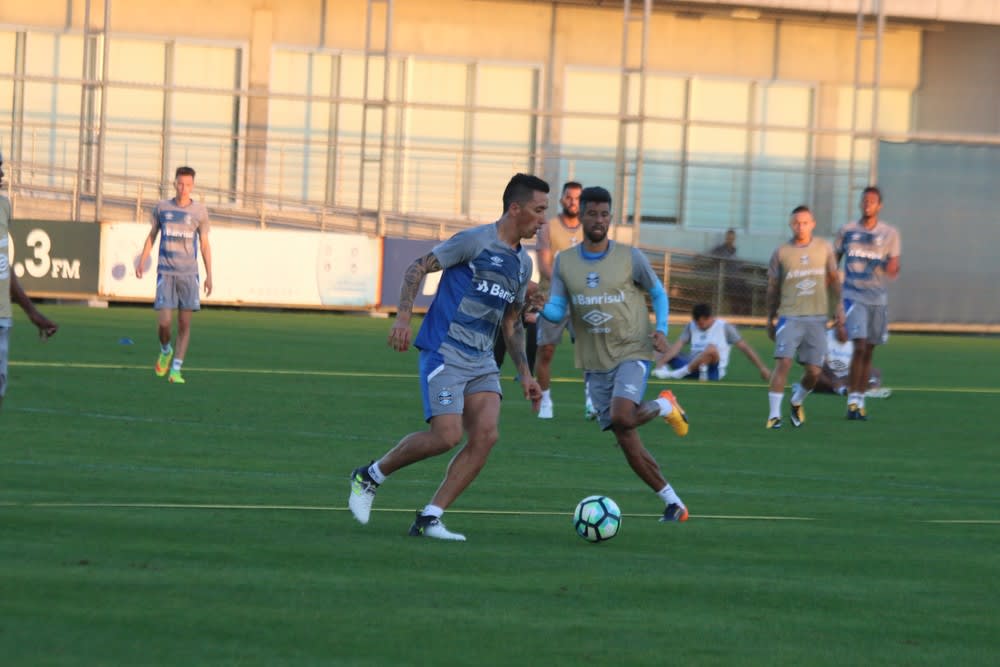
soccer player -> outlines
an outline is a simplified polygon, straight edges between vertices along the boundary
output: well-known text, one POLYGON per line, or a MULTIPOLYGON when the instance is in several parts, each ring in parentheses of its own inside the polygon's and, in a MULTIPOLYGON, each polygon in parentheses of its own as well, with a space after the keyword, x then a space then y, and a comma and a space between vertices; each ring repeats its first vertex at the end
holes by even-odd
POLYGON ((737 329, 727 321, 713 315, 710 304, 700 303, 693 306, 692 319, 675 342, 669 345, 665 353, 657 358, 658 365, 651 374, 660 379, 679 379, 722 380, 726 375, 731 348, 735 347, 745 354, 758 370, 762 379, 769 380, 771 372, 754 350, 741 336, 737 329), (690 354, 686 356, 679 354, 685 344, 690 344, 690 354))
MULTIPOLYGON (((831 328, 827 330, 827 348, 823 367, 814 390, 815 393, 828 393, 846 396, 847 392, 848 379, 854 347, 852 341, 846 337, 846 329, 839 332, 844 336, 844 340, 839 340, 837 330, 831 328)), ((865 398, 889 398, 893 392, 890 388, 882 386, 882 374, 880 368, 872 367, 865 394, 865 398)))
POLYGON ((861 217, 858 221, 847 223, 837 232, 835 244, 838 262, 844 257, 844 278, 843 293, 847 333, 854 346, 848 382, 847 409, 846 417, 850 420, 866 420, 865 395, 872 372, 872 361, 875 346, 886 343, 888 339, 888 282, 897 278, 900 270, 901 239, 897 228, 878 220, 882 204, 882 193, 877 187, 869 186, 863 191, 860 203, 861 217))
MULTIPOLYGON (((570 181, 563 185, 560 201, 562 211, 539 232, 536 247, 541 278, 540 289, 543 299, 547 298, 552 278, 554 257, 560 252, 581 243, 583 233, 579 218, 581 183, 570 181)), ((568 329, 572 340, 575 334, 568 316, 563 321, 552 323, 543 318, 537 324, 538 359, 535 370, 539 384, 542 389, 542 399, 538 413, 539 418, 552 419, 555 414, 550 392, 551 380, 551 366, 555 351, 563 336, 563 331, 568 329)), ((585 416, 589 419, 595 417, 588 395, 585 405, 585 416)))
POLYGON ((542 394, 528 367, 521 316, 533 263, 520 242, 533 237, 544 224, 549 184, 533 175, 515 174, 503 193, 504 214, 498 221, 459 232, 410 264, 403 279, 396 318, 387 341, 394 350, 404 352, 410 347, 412 306, 422 280, 427 273, 444 270, 438 289, 414 343, 419 351, 419 375, 428 430, 409 434, 379 459, 352 471, 349 507, 358 522, 367 524, 376 491, 387 477, 404 467, 455 448, 467 433, 467 442, 450 461, 445 477, 428 505, 418 511, 408 535, 463 541, 465 536, 447 530, 440 517, 481 471, 498 436, 498 423, 502 393, 499 372, 492 353, 497 329, 501 326, 509 354, 518 372, 525 397, 536 410, 542 394))
POLYGON ((136 278, 141 278, 157 235, 161 234, 157 271, 157 281, 154 307, 158 312, 158 334, 161 350, 154 367, 155 374, 160 377, 167 375, 170 383, 181 384, 185 382, 181 370, 189 344, 192 313, 200 309, 198 254, 200 248, 206 274, 204 287, 205 295, 210 295, 212 290, 212 265, 209 239, 210 223, 205 205, 191 199, 194 186, 195 169, 183 165, 176 170, 174 185, 176 195, 172 199, 160 201, 153 210, 151 229, 145 241, 136 269, 136 278), (171 345, 173 312, 178 310, 177 323, 176 349, 171 345))
MULTIPOLYGON (((23 290, 10 264, 9 231, 11 216, 11 207, 9 199, 0 194, 0 410, 2 407, 7 385, 7 374, 9 359, 9 348, 10 330, 13 325, 13 315, 12 304, 17 303, 28 317, 32 324, 37 327, 42 341, 46 340, 57 332, 59 326, 40 313, 32 301, 23 290)), ((3 156, 0 152, 0 186, 3 180, 3 156)))
POLYGON ((668 298, 661 283, 643 253, 629 246, 612 242, 607 235, 612 218, 610 193, 602 187, 589 187, 582 190, 580 197, 584 238, 579 246, 561 253, 556 257, 549 300, 541 314, 550 322, 562 322, 569 311, 576 332, 575 355, 577 367, 583 369, 601 429, 612 431, 631 468, 662 500, 665 506, 661 521, 687 521, 689 514, 687 508, 667 481, 653 456, 644 446, 637 428, 657 417, 663 417, 678 436, 686 436, 689 427, 687 417, 671 391, 665 389, 656 400, 643 401, 654 351, 666 350, 668 298), (656 322, 652 328, 646 301, 647 292, 652 300, 656 322))
POLYGON ((804 366, 803 376, 790 398, 790 415, 793 426, 798 427, 805 423, 804 399, 815 387, 826 350, 825 332, 830 302, 835 303, 835 324, 842 328, 844 320, 843 306, 840 300, 840 281, 832 246, 828 241, 814 237, 815 220, 808 206, 798 206, 792 212, 790 226, 793 236, 790 241, 778 247, 772 255, 768 271, 767 304, 768 311, 767 326, 768 337, 775 342, 775 367, 770 379, 769 394, 770 411, 765 428, 778 429, 782 427, 781 406, 787 377, 795 355, 804 366))

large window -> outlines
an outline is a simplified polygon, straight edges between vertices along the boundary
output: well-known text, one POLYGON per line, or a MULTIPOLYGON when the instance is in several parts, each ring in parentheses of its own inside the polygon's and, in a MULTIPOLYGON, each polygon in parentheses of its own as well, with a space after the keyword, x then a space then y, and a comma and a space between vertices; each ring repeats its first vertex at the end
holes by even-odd
POLYGON ((364 89, 364 55, 355 54, 313 53, 278 49, 272 57, 272 97, 269 104, 268 184, 290 199, 377 208, 378 181, 384 173, 382 208, 410 213, 487 219, 499 215, 501 191, 513 172, 530 169, 535 137, 534 108, 537 102, 538 67, 409 57, 392 59, 389 64, 389 105, 382 107, 384 62, 377 57, 370 60, 368 87, 364 89), (381 149, 383 122, 386 138, 384 154, 381 149))
POLYGON ((147 182, 158 183, 166 169, 162 153, 165 93, 162 87, 166 69, 167 47, 164 42, 120 39, 110 41, 109 79, 113 82, 108 91, 107 118, 109 133, 105 148, 105 173, 121 176, 125 180, 137 178, 147 182))
POLYGON ((745 126, 750 120, 751 85, 745 81, 712 80, 695 78, 691 82, 689 109, 690 124, 688 134, 686 184, 683 217, 684 224, 690 228, 723 228, 742 225, 746 192, 746 158, 748 147, 748 131, 745 126))
POLYGON ((72 182, 77 160, 81 98, 81 85, 59 79, 81 80, 83 73, 83 39, 80 35, 33 32, 24 36, 24 76, 47 79, 43 81, 25 81, 18 92, 18 83, 13 86, 14 114, 22 114, 23 128, 16 141, 18 153, 15 157, 23 168, 19 179, 37 184, 62 185, 72 182), (47 165, 59 166, 63 169, 50 169, 47 165))
POLYGON ((776 83, 767 83, 754 86, 754 122, 765 127, 752 132, 749 166, 748 227, 755 231, 774 231, 785 226, 790 212, 795 206, 809 202, 813 174, 811 168, 812 140, 810 129, 813 112, 812 105, 813 89, 805 85, 776 83))

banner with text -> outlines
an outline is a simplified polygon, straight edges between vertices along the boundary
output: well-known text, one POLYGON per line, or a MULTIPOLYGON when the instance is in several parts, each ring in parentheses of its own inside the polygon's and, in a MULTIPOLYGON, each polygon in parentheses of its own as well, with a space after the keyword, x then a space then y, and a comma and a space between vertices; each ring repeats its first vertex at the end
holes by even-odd
POLYGON ((35 294, 41 293, 57 295, 95 295, 98 290, 100 251, 100 226, 93 223, 29 220, 15 220, 10 223, 10 263, 21 285, 27 292, 35 294))
MULTIPOLYGON (((210 236, 213 276, 213 291, 210 297, 202 296, 202 303, 210 304, 270 305, 307 307, 371 307, 377 304, 381 266, 381 240, 363 235, 337 234, 314 231, 266 230, 232 227, 212 226, 210 236)), ((106 223, 102 226, 100 292, 103 297, 152 301, 155 291, 156 267, 158 248, 156 243, 140 280, 134 271, 150 226, 146 224, 128 223, 106 223)), ((204 265, 199 252, 199 271, 204 285, 204 265)))

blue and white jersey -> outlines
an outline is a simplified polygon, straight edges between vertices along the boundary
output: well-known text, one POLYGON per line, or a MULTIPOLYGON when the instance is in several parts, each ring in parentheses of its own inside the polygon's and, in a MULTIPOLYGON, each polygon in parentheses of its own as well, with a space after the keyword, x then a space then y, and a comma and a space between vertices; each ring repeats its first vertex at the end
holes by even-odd
POLYGON ((198 252, 201 232, 208 233, 209 219, 205 206, 198 202, 192 201, 186 206, 177 206, 176 199, 161 200, 152 211, 153 220, 158 224, 160 232, 158 267, 158 273, 177 275, 198 275, 198 252))
POLYGON ((532 270, 532 261, 522 245, 515 250, 499 239, 497 222, 463 230, 435 247, 432 252, 444 268, 437 292, 415 340, 415 346, 422 351, 437 351, 443 343, 471 357, 491 355, 500 323, 507 308, 516 303, 523 303, 532 270))
POLYGON ((845 274, 843 288, 843 296, 845 300, 870 305, 887 305, 889 278, 884 269, 889 259, 900 256, 901 245, 899 231, 894 227, 879 220, 871 230, 866 229, 859 221, 846 223, 838 232, 835 243, 835 249, 838 256, 843 256, 845 274))

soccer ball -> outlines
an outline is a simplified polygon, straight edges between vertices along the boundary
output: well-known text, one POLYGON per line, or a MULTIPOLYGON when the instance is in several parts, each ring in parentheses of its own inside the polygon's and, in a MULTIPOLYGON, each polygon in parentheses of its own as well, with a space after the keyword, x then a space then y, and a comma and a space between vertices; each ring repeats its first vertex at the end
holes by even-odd
POLYGON ((613 500, 605 496, 593 495, 585 498, 578 503, 573 516, 573 523, 576 533, 582 538, 590 542, 599 542, 611 539, 618 533, 622 520, 621 510, 613 500))

